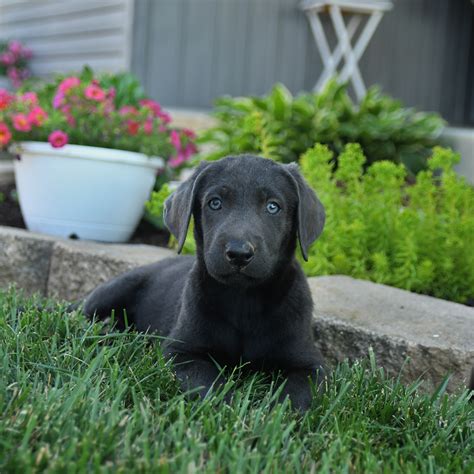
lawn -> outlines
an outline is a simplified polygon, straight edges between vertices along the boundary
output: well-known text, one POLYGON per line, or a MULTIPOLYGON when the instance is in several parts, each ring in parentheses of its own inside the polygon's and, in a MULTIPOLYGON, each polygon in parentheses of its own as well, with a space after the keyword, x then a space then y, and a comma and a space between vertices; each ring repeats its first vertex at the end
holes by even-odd
POLYGON ((102 335, 99 326, 88 324, 80 314, 67 315, 59 303, 42 312, 34 308, 35 300, 28 300, 25 312, 18 318, 16 308, 25 302, 13 291, 0 293, 0 472, 145 472, 279 472, 474 472, 474 405, 464 392, 448 398, 442 387, 433 395, 419 394, 416 385, 406 386, 384 375, 372 356, 350 367, 345 363, 332 373, 328 391, 315 400, 313 409, 303 417, 291 410, 288 404, 272 404, 278 394, 272 382, 256 376, 245 379, 235 375, 226 387, 236 389, 231 405, 224 404, 222 393, 201 402, 187 401, 180 392, 170 367, 161 356, 157 338, 131 333, 102 335))

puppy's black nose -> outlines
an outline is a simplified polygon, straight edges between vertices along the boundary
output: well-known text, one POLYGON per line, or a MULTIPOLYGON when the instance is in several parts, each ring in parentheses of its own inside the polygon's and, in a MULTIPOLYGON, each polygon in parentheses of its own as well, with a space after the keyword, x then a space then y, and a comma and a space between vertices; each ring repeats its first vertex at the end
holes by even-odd
POLYGON ((230 241, 226 246, 225 251, 226 257, 230 264, 241 268, 247 266, 254 256, 254 248, 249 242, 237 241, 230 241))

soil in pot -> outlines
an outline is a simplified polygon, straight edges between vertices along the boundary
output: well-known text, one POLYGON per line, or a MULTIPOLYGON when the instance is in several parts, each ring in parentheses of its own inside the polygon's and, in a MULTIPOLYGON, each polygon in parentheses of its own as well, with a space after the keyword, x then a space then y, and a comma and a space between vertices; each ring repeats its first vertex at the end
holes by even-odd
MULTIPOLYGON (((25 229, 26 227, 23 219, 18 201, 16 197, 15 184, 0 184, 0 225, 20 228, 25 229)), ((166 230, 157 228, 147 221, 142 219, 132 237, 129 243, 139 244, 143 244, 166 247, 169 239, 169 234, 166 230)))

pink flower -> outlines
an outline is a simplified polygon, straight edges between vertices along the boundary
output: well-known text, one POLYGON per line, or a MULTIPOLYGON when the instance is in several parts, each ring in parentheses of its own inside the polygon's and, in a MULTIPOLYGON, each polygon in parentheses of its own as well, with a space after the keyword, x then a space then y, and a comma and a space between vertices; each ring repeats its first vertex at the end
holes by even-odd
POLYGON ((6 109, 10 104, 13 100, 13 96, 5 89, 0 89, 0 111, 6 109))
POLYGON ((68 135, 64 132, 60 130, 55 130, 49 135, 48 140, 52 147, 56 148, 60 148, 64 146, 68 143, 68 135))
POLYGON ((165 124, 167 124, 171 122, 171 116, 167 113, 163 111, 160 111, 157 115, 162 121, 165 124))
POLYGON ((186 159, 188 159, 194 154, 197 152, 197 148, 195 144, 193 143, 188 143, 185 148, 184 152, 186 159))
POLYGON ((122 107, 119 110, 119 114, 123 116, 128 115, 136 115, 138 112, 136 108, 132 106, 127 105, 122 107))
POLYGON ((29 132, 31 129, 31 124, 28 118, 25 114, 20 113, 13 115, 13 127, 17 130, 23 132, 29 132))
POLYGON ((129 120, 127 123, 127 129, 129 134, 131 135, 135 135, 137 134, 139 129, 140 123, 136 121, 129 120))
POLYGON ((153 120, 148 119, 143 125, 143 129, 145 133, 145 134, 149 135, 152 134, 153 130, 153 120))
POLYGON ((142 107, 150 109, 153 113, 155 117, 158 117, 161 111, 161 107, 159 103, 150 99, 144 99, 139 102, 142 107))
POLYGON ((64 93, 60 92, 57 92, 53 99, 53 107, 56 109, 60 108, 64 103, 64 99, 65 99, 64 93))
POLYGON ((107 98, 112 100, 115 99, 116 95, 116 89, 113 87, 111 87, 107 92, 107 98))
POLYGON ((7 76, 13 81, 19 80, 20 78, 20 71, 15 67, 9 67, 7 71, 7 76))
POLYGON ((179 153, 177 155, 172 157, 168 162, 168 163, 171 168, 175 168, 179 166, 185 162, 187 160, 186 159, 184 155, 185 154, 179 153))
POLYGON ((99 86, 95 84, 90 84, 92 85, 87 86, 84 93, 86 98, 92 100, 99 102, 103 101, 106 97, 106 95, 103 89, 99 86))
POLYGON ((34 92, 27 92, 22 95, 19 98, 21 102, 31 105, 37 105, 38 103, 38 98, 36 93, 34 92))
POLYGON ((10 142, 12 135, 8 127, 5 123, 0 122, 0 144, 1 146, 5 146, 10 142))
POLYGON ((15 59, 12 53, 8 52, 6 52, 0 55, 0 61, 3 65, 8 66, 13 65, 15 61, 15 59))
POLYGON ((69 125, 74 126, 76 125, 76 123, 75 119, 71 113, 72 107, 72 106, 68 104, 69 105, 63 105, 60 110, 62 111, 69 125))
POLYGON ((106 115, 110 115, 115 109, 114 103, 108 100, 104 105, 104 114, 106 115))
POLYGON ((12 66, 7 69, 7 75, 9 79, 10 79, 13 85, 13 86, 17 88, 21 86, 23 76, 21 70, 13 66, 12 66))
POLYGON ((10 52, 16 55, 20 55, 22 52, 23 48, 22 44, 18 41, 12 41, 8 44, 8 48, 10 52))
MULTIPOLYGON (((188 143, 183 151, 177 148, 177 154, 170 159, 168 163, 170 167, 175 168, 179 166, 189 160, 192 155, 198 151, 194 143, 188 143)), ((177 132, 172 130, 171 135, 172 142, 176 149, 176 144, 172 141, 175 140, 173 132, 177 132)), ((178 136, 179 139, 179 133, 178 136)))
POLYGON ((170 139, 171 143, 176 150, 179 151, 181 148, 181 144, 180 137, 179 133, 175 130, 172 130, 170 135, 170 139))
POLYGON ((67 78, 66 78, 59 84, 58 88, 58 92, 62 93, 63 95, 69 90, 80 85, 80 79, 77 77, 72 76, 67 78))
POLYGON ((46 111, 39 106, 36 106, 29 112, 28 117, 30 123, 36 126, 42 126, 45 121, 48 117, 46 111))

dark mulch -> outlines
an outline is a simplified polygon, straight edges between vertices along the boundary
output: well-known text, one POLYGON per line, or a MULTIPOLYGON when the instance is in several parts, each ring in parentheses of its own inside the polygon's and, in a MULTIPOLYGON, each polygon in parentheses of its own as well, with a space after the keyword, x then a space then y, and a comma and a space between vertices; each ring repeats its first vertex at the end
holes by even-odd
POLYGON ((142 219, 137 228, 130 241, 130 243, 151 245, 163 247, 167 247, 170 236, 169 232, 163 229, 159 229, 144 219, 142 219))
POLYGON ((13 184, 0 184, 0 225, 15 227, 20 228, 25 228, 25 224, 16 198, 15 185, 13 184))
MULTIPOLYGON (((16 196, 15 185, 11 184, 7 185, 0 185, 0 225, 25 229, 26 228, 16 196)), ((146 220, 142 220, 136 230, 130 241, 135 244, 143 244, 166 247, 169 239, 169 234, 166 230, 158 229, 146 220)))

